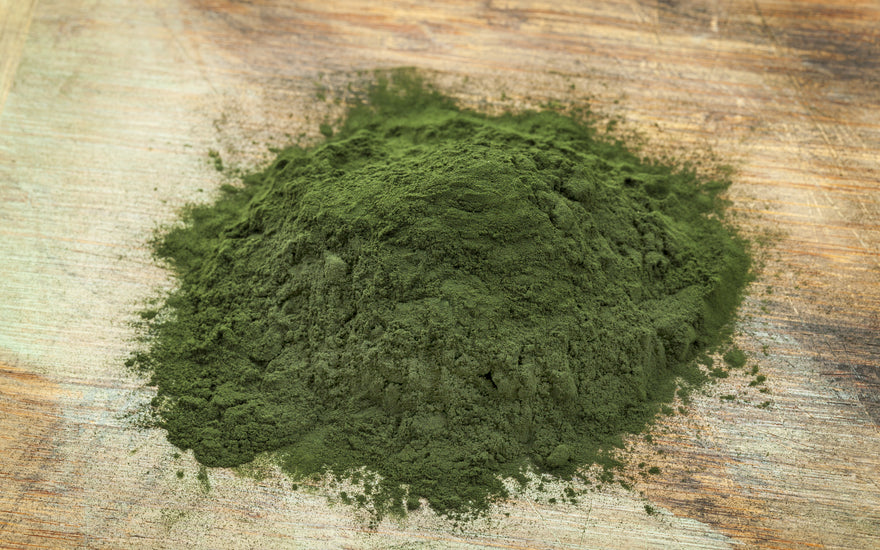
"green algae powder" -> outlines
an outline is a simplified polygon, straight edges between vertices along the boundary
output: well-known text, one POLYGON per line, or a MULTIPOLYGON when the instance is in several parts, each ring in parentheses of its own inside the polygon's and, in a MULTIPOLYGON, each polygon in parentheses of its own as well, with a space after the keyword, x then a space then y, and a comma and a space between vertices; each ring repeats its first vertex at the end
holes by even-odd
POLYGON ((187 208, 181 224, 156 238, 156 254, 169 263, 180 283, 159 311, 143 312, 149 323, 148 345, 131 360, 149 372, 158 391, 152 405, 171 442, 209 466, 233 466, 252 461, 257 453, 272 450, 293 477, 327 474, 365 480, 366 500, 380 513, 417 506, 423 498, 438 512, 452 516, 477 512, 507 494, 502 480, 530 469, 565 476, 592 462, 624 433, 638 432, 674 393, 677 377, 692 377, 698 368, 689 359, 719 340, 736 307, 750 265, 742 243, 722 222, 721 182, 700 180, 692 173, 638 158, 619 143, 599 139, 592 125, 550 111, 494 116, 463 110, 409 73, 399 72, 373 86, 367 101, 353 106, 339 132, 315 147, 286 149, 264 172, 248 176, 239 187, 225 186, 215 203, 187 208))

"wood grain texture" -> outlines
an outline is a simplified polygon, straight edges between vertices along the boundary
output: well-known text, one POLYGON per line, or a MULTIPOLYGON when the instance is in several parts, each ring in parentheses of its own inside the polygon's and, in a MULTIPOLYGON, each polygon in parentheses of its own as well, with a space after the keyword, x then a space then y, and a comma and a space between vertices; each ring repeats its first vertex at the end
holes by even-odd
POLYGON ((0 20, 0 67, 21 58, 0 119, 0 363, 0 547, 173 548, 571 548, 880 547, 880 199, 880 6, 875 2, 746 0, 405 2, 173 1, 150 3, 116 0, 39 1, 29 30, 23 21, 10 42, 11 19, 0 20), (151 395, 121 364, 133 345, 132 312, 139 303, 172 284, 144 247, 155 224, 173 221, 175 209, 192 200, 206 200, 225 178, 210 165, 207 149, 219 150, 228 166, 250 168, 268 159, 267 146, 318 138, 318 124, 341 115, 338 98, 363 69, 414 65, 466 105, 487 110, 538 106, 549 100, 588 105, 640 137, 649 152, 732 164, 737 172, 729 193, 738 226, 762 243, 760 272, 741 311, 737 341, 768 380, 763 394, 745 371, 720 381, 679 414, 660 419, 649 441, 633 437, 630 466, 635 488, 594 491, 572 506, 520 498, 503 504, 484 522, 458 529, 424 512, 372 528, 348 508, 332 504, 325 486, 296 490, 274 470, 259 482, 222 469, 211 471, 211 491, 202 491, 191 454, 178 457, 159 431, 135 429, 130 418, 151 395), (660 475, 642 475, 639 462, 660 467, 660 475))
POLYGON ((36 0, 0 0, 0 112, 2 112, 3 106, 17 68, 23 45, 28 33, 31 17, 36 0))

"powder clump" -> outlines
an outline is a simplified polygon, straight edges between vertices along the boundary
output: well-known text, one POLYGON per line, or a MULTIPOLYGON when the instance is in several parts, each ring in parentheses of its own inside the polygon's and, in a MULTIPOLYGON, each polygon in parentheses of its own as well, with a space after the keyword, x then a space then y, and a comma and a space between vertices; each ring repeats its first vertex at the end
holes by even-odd
POLYGON ((171 442, 209 466, 236 466, 265 451, 277 451, 285 469, 298 477, 331 472, 342 478, 365 469, 380 476, 367 495, 377 512, 396 511, 421 498, 448 516, 478 511, 506 493, 502 477, 519 475, 524 467, 569 476, 626 432, 638 432, 674 393, 676 377, 697 373, 689 358, 715 342, 732 315, 747 277, 748 259, 742 244, 721 221, 720 183, 639 158, 621 145, 599 139, 592 125, 554 112, 529 112, 495 117, 461 109, 408 72, 397 72, 373 86, 366 101, 352 107, 342 127, 319 146, 285 149, 265 171, 246 177, 241 187, 226 186, 214 204, 189 207, 179 225, 156 238, 156 252, 171 265, 181 284, 151 323, 147 348, 135 356, 159 390, 153 404, 171 442))

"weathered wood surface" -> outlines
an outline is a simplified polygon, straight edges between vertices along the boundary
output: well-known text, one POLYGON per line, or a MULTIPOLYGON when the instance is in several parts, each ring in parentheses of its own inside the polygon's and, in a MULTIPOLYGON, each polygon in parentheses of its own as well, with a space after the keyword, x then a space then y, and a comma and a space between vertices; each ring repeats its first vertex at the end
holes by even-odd
POLYGON ((367 2, 44 0, 33 2, 0 2, 0 386, 0 548, 64 547, 401 548, 880 547, 880 339, 880 169, 880 6, 877 2, 740 0, 725 1, 367 2), (144 244, 156 222, 170 221, 179 205, 208 196, 222 181, 205 154, 213 147, 233 166, 255 166, 288 135, 318 137, 317 125, 341 112, 331 99, 362 69, 400 65, 420 66, 465 104, 487 109, 536 105, 546 100, 587 103, 643 136, 648 148, 680 155, 696 149, 738 169, 729 194, 743 230, 766 243, 759 277, 742 309, 737 340, 768 379, 769 394, 758 393, 744 373, 721 381, 684 414, 666 418, 654 429, 653 445, 636 438, 633 461, 661 467, 661 475, 636 478, 633 491, 607 489, 583 498, 577 506, 520 500, 504 503, 488 521, 459 530, 424 513, 371 530, 345 507, 329 505, 321 491, 291 491, 285 479, 272 475, 258 482, 224 470, 211 471, 211 492, 202 492, 191 455, 176 458, 160 432, 135 430, 126 416, 150 396, 121 366, 133 338, 131 310, 169 280, 150 260, 144 244))

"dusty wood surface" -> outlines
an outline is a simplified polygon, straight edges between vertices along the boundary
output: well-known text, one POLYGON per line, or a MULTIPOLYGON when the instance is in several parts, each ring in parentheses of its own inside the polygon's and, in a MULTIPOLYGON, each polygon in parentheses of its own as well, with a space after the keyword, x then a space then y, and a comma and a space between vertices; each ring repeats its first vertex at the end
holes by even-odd
POLYGON ((880 547, 880 340, 880 169, 880 6, 876 2, 739 0, 720 1, 386 2, 185 1, 39 0, 28 26, 30 2, 0 2, 0 94, 9 89, 0 124, 0 547, 411 548, 880 547), (648 148, 681 156, 696 150, 738 169, 730 195, 742 229, 764 243, 760 275, 742 309, 737 340, 768 379, 761 394, 744 372, 723 380, 690 406, 687 414, 664 418, 654 430, 652 444, 636 437, 632 462, 660 466, 661 475, 641 476, 632 465, 635 486, 588 493, 576 506, 521 499, 500 505, 488 521, 457 529, 421 511, 402 522, 386 521, 373 530, 347 508, 329 503, 322 488, 295 491, 277 474, 255 482, 224 469, 210 472, 211 491, 202 491, 191 455, 176 456, 160 432, 137 430, 126 416, 151 397, 120 365, 132 347, 131 310, 169 280, 152 264, 143 243, 156 223, 170 221, 179 205, 207 197, 223 181, 206 157, 212 147, 232 166, 254 166, 267 157, 266 146, 318 137, 317 125, 341 113, 333 99, 363 69, 400 65, 419 66, 464 103, 484 109, 519 108, 551 100, 589 104, 644 137, 648 148))
POLYGON ((18 65, 22 47, 28 34, 30 22, 35 0, 0 0, 0 55, 0 96, 0 113, 4 103, 18 65))

